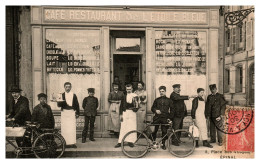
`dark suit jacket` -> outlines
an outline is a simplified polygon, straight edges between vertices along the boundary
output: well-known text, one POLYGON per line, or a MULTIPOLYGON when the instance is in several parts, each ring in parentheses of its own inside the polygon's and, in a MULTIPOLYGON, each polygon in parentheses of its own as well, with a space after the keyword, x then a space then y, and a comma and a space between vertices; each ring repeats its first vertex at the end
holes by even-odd
POLYGON ((161 96, 161 97, 156 98, 153 103, 151 110, 154 114, 155 112, 154 120, 158 118, 163 118, 168 119, 166 118, 172 119, 173 114, 174 112, 174 108, 173 103, 171 99, 165 96, 161 96), (161 114, 157 114, 156 111, 156 110, 160 110, 161 112, 161 114))
POLYGON ((173 102, 174 110, 174 117, 176 117, 181 118, 187 116, 187 111, 186 106, 184 102, 184 100, 188 100, 189 99, 188 96, 179 96, 181 95, 174 92, 172 92, 170 96, 170 98, 173 102))
POLYGON ((25 125, 25 121, 31 121, 31 113, 29 109, 29 101, 26 97, 22 96, 20 96, 16 104, 15 103, 14 99, 11 100, 10 104, 10 108, 11 114, 10 112, 9 118, 15 118, 15 123, 16 123, 21 126, 25 125))
POLYGON ((70 106, 66 103, 65 95, 65 91, 62 95, 62 99, 65 100, 65 102, 61 104, 58 103, 58 106, 61 107, 61 110, 66 109, 72 109, 77 112, 76 113, 78 116, 79 114, 79 105, 78 100, 76 94, 73 94, 73 99, 72 106, 70 106))
MULTIPOLYGON (((200 97, 197 97, 193 99, 192 104, 191 116, 194 120, 195 119, 196 113, 196 111, 198 107, 198 101, 204 101, 204 99, 200 97)), ((204 115, 206 118, 206 110, 204 110, 204 115)))
POLYGON ((38 104, 38 105, 34 107, 32 115, 32 122, 36 122, 40 124, 40 128, 48 128, 53 129, 55 125, 55 122, 51 107, 50 106, 46 104, 47 105, 44 107, 41 104, 38 104), (46 115, 43 110, 43 108, 45 108, 47 111, 46 115))
POLYGON ((84 115, 87 116, 96 116, 97 114, 98 103, 98 99, 96 97, 92 96, 89 96, 84 98, 82 106, 84 110, 84 115))
POLYGON ((226 103, 225 99, 223 95, 219 93, 217 93, 214 95, 212 94, 208 95, 206 103, 206 116, 211 117, 217 118, 218 117, 225 114, 226 103))

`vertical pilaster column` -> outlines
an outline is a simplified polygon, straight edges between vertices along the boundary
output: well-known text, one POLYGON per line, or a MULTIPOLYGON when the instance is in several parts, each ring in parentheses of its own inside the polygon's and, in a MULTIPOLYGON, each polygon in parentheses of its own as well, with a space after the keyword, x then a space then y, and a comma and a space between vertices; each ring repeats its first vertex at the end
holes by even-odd
POLYGON ((154 85, 155 79, 155 53, 154 32, 153 28, 149 28, 146 28, 146 88, 148 97, 147 98, 147 112, 150 113, 151 113, 151 108, 153 101, 155 98, 155 87, 154 89, 155 83, 154 85))
POLYGON ((108 111, 109 107, 108 99, 108 95, 110 91, 110 56, 109 45, 110 47, 109 40, 109 27, 102 27, 102 41, 103 49, 101 55, 103 59, 103 77, 101 77, 102 83, 102 93, 101 95, 103 99, 103 107, 104 107, 103 111, 108 111))
POLYGON ((210 29, 209 32, 209 46, 208 63, 208 84, 216 84, 219 88, 218 81, 218 62, 218 29, 210 29))

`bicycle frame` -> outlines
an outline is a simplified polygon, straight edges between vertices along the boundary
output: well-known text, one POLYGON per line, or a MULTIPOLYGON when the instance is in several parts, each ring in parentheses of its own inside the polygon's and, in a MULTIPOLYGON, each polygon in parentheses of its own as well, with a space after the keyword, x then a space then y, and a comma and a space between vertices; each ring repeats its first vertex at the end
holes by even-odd
POLYGON ((145 135, 145 133, 149 127, 154 126, 159 126, 163 125, 164 126, 168 126, 171 131, 170 130, 170 134, 169 134, 168 130, 166 134, 159 139, 158 143, 161 143, 164 138, 165 138, 172 133, 174 133, 174 129, 172 128, 172 124, 171 123, 165 124, 154 124, 151 123, 147 124, 146 128, 141 132, 144 133, 145 135))
MULTIPOLYGON (((45 132, 41 133, 40 133, 38 129, 35 127, 26 126, 26 128, 25 126, 26 130, 22 138, 23 138, 23 143, 26 138, 25 134, 31 131, 31 143, 33 143, 37 137, 38 137, 45 132)), ((29 150, 34 151, 35 149, 34 150, 32 146, 30 147, 20 147, 17 145, 16 145, 11 141, 10 140, 7 136, 6 139, 6 141, 15 148, 15 150, 21 151, 16 153, 19 153, 23 151, 29 150)), ((45 144, 46 142, 40 137, 39 139, 45 144)), ((25 155, 30 155, 35 153, 28 153, 26 154, 22 154, 25 155)), ((16 154, 17 155, 16 157, 20 156, 18 155, 20 154, 16 154)), ((11 137, 14 138, 18 138, 16 137, 11 137)), ((55 133, 55 132, 56 131, 52 132, 55 133)))

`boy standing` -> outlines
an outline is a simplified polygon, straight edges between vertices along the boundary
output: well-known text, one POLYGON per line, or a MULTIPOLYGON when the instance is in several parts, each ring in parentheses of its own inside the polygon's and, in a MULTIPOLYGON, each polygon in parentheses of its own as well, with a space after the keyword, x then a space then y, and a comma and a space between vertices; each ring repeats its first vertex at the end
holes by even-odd
POLYGON ((89 96, 84 98, 82 106, 84 110, 85 122, 84 128, 82 132, 82 143, 85 143, 86 141, 86 140, 88 129, 89 123, 90 125, 90 133, 89 138, 91 141, 95 141, 94 136, 94 128, 95 116, 97 115, 98 101, 98 100, 95 96, 94 98, 95 90, 94 88, 88 88, 88 92, 89 96))
POLYGON ((47 95, 43 93, 39 93, 41 94, 38 94, 38 99, 40 103, 36 106, 34 107, 32 115, 32 122, 36 122, 40 124, 40 128, 43 128, 54 129, 55 123, 55 122, 51 107, 47 104, 47 95))

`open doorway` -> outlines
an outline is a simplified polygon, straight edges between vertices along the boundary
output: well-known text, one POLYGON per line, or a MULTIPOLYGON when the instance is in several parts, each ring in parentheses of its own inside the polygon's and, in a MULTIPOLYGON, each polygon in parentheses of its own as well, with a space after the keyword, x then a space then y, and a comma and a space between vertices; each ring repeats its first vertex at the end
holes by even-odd
POLYGON ((142 55, 129 55, 123 54, 125 55, 119 54, 114 54, 113 57, 113 64, 114 80, 116 76, 117 78, 118 76, 120 83, 120 89, 123 91, 125 91, 125 84, 130 83, 132 83, 134 91, 136 88, 137 90, 137 82, 142 80, 142 55))

